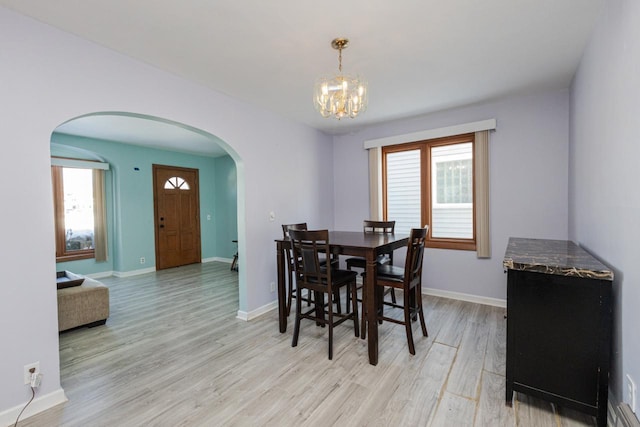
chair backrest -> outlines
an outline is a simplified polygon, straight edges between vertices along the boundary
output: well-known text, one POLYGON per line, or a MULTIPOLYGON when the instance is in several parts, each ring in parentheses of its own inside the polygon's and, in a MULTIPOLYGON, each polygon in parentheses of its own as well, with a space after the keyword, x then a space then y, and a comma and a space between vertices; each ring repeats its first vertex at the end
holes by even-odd
POLYGON ((425 228, 417 228, 411 229, 408 246, 405 264, 405 272, 404 277, 405 281, 405 285, 410 285, 412 286, 421 281, 425 243, 429 227, 426 224, 425 228))
POLYGON ((363 231, 366 233, 394 233, 395 225, 395 221, 382 221, 364 220, 363 223, 363 231))
MULTIPOLYGON (((394 234, 395 225, 395 221, 385 221, 363 220, 363 231, 366 233, 394 234)), ((392 265, 393 263, 393 250, 387 254, 380 255, 381 259, 387 258, 392 265)))
MULTIPOLYGON (((289 239, 289 230, 295 229, 300 230, 307 230, 307 223, 287 224, 282 224, 283 234, 284 239, 289 239)), ((290 275, 295 266, 293 264, 293 254, 291 248, 285 252, 286 255, 287 265, 289 268, 290 275)))
POLYGON ((289 238, 289 230, 292 229, 303 230, 307 230, 307 223, 305 222, 306 223, 290 224, 282 224, 283 233, 283 237, 286 239, 289 238))
POLYGON ((329 235, 328 230, 309 230, 289 229, 289 234, 293 255, 293 264, 298 286, 302 283, 306 285, 328 285, 330 293, 331 289, 331 268, 326 268, 322 261, 326 259, 323 254, 330 253, 329 242, 329 235))

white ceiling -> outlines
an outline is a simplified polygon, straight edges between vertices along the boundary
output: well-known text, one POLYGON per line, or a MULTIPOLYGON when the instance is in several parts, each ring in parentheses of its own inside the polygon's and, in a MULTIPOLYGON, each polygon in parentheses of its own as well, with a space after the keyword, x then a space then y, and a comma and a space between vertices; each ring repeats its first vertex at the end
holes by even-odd
POLYGON ((128 114, 112 114, 94 114, 78 118, 67 122, 57 127, 55 132, 85 137, 89 137, 165 150, 178 151, 198 155, 204 155, 212 157, 224 156, 228 153, 220 146, 220 140, 209 134, 201 133, 196 130, 172 123, 128 114))
POLYGON ((568 87, 604 0, 326 0, 319 2, 296 0, 188 0, 174 1, 140 0, 79 1, 74 0, 0 0, 0 4, 54 26, 244 101, 267 109, 331 134, 350 132, 368 125, 533 91, 568 87), (331 39, 345 36, 352 42, 343 53, 343 71, 357 73, 369 81, 369 109, 356 119, 324 119, 314 110, 311 100, 312 86, 318 76, 337 72, 337 52, 330 47, 331 39))

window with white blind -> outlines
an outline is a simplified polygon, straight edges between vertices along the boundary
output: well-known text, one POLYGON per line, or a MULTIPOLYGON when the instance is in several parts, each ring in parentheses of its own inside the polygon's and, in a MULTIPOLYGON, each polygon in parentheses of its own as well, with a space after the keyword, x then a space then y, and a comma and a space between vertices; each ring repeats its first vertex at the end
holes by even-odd
POLYGON ((107 260, 107 233, 106 202, 104 172, 109 168, 107 163, 84 160, 53 157, 51 166, 53 190, 55 232, 56 236, 56 261, 59 262, 93 258, 98 262, 107 260))
POLYGON ((411 228, 429 225, 428 247, 475 250, 474 186, 473 155, 474 133, 413 143, 382 147, 383 207, 384 220, 396 220, 396 232, 408 233, 411 228))
POLYGON ((388 153, 386 157, 387 178, 386 183, 386 194, 387 198, 386 209, 388 219, 396 221, 395 228, 397 232, 408 234, 411 228, 419 227, 421 223, 421 201, 420 182, 421 176, 420 149, 411 150, 388 153))
POLYGON ((74 260, 94 257, 94 241, 93 178, 91 169, 69 168, 56 166, 52 166, 52 176, 54 192, 54 203, 56 230, 56 253, 58 260, 74 260))
POLYGON ((473 239, 473 172, 472 143, 458 143, 431 147, 431 221, 430 225, 432 238, 441 238, 473 239))

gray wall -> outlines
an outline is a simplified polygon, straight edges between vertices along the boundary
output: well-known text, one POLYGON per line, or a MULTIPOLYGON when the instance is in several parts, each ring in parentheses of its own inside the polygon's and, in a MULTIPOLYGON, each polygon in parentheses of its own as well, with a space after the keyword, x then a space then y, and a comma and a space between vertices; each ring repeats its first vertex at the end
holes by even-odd
POLYGON ((23 382, 23 366, 39 360, 44 379, 38 393, 38 406, 45 407, 58 403, 64 398, 59 379, 59 365, 56 294, 54 276, 56 271, 50 165, 50 135, 61 123, 84 114, 109 111, 141 114, 177 122, 218 137, 235 162, 238 173, 238 226, 240 257, 248 267, 239 271, 240 315, 248 315, 273 301, 276 294, 270 291, 270 282, 275 281, 274 240, 281 235, 280 222, 301 218, 320 226, 333 227, 333 191, 331 138, 317 131, 215 92, 8 10, 0 7, 0 79, 3 83, 1 109, 3 158, 8 159, 0 170, 0 181, 15 184, 2 186, 3 207, 0 211, 0 221, 5 227, 2 241, 11 243, 0 246, 0 269, 3 273, 0 295, 0 338, 3 350, 0 361, 0 425, 15 421, 14 408, 24 405, 32 395, 23 382), (286 169, 282 167, 282 152, 298 162, 286 169), (269 211, 276 212, 276 222, 269 221, 269 211))
POLYGON ((360 230, 363 218, 369 218, 368 155, 362 146, 365 140, 397 135, 493 118, 497 119, 497 130, 490 133, 490 219, 492 259, 477 259, 475 252, 437 249, 427 249, 425 257, 424 281, 426 287, 442 291, 506 300, 506 279, 503 273, 502 260, 509 236, 560 239, 567 239, 567 183, 569 92, 564 90, 535 95, 518 97, 471 107, 445 111, 409 120, 405 120, 370 128, 355 134, 334 138, 335 202, 335 224, 338 229, 360 230))
POLYGON ((628 373, 640 388, 640 309, 640 272, 638 268, 640 233, 639 219, 640 215, 640 169, 637 162, 640 157, 640 129, 638 125, 640 114, 640 3, 636 0, 610 0, 586 50, 572 86, 571 97, 569 192, 570 198, 569 211, 570 237, 614 269, 614 338, 611 383, 611 388, 617 400, 623 400, 626 388, 624 378, 628 373))
POLYGON ((491 118, 499 122, 490 142, 492 259, 479 261, 471 251, 430 250, 425 261, 426 284, 430 288, 503 299, 506 287, 501 262, 508 237, 572 238, 616 269, 616 334, 613 384, 616 394, 621 395, 623 372, 640 379, 640 342, 634 329, 640 320, 636 306, 640 301, 638 273, 633 267, 637 252, 639 198, 633 187, 638 181, 636 159, 638 154, 639 76, 640 4, 634 0, 610 0, 584 58, 571 92, 561 91, 519 97, 404 120, 333 138, 265 111, 250 106, 4 9, 0 9, 0 81, 4 82, 0 112, 3 119, 2 148, 6 161, 0 171, 3 186, 2 197, 8 208, 0 209, 0 220, 5 226, 0 258, 3 280, 0 294, 0 340, 5 350, 0 359, 0 417, 29 400, 30 393, 22 382, 23 365, 39 360, 45 377, 39 392, 40 406, 59 402, 60 394, 56 298, 53 283, 55 266, 49 148, 52 131, 62 122, 84 114, 105 111, 133 112, 180 122, 221 138, 238 167, 238 234, 241 260, 249 267, 240 269, 240 310, 248 313, 269 304, 275 297, 268 284, 276 279, 272 240, 281 235, 280 223, 306 221, 313 227, 360 230, 362 219, 369 217, 367 155, 361 144, 365 140, 491 118), (571 141, 569 145, 569 98, 571 102, 571 141), (269 221, 269 211, 276 213, 276 221, 269 221), (287 153, 288 162, 284 165, 281 153, 287 153))

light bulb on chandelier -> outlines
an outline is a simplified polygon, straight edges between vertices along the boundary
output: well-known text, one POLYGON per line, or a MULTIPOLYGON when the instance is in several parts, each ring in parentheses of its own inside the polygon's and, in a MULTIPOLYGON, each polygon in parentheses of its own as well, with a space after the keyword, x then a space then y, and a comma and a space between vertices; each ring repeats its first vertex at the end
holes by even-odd
POLYGON ((333 77, 328 78, 324 77, 317 80, 314 89, 314 105, 316 109, 325 118, 333 116, 339 120, 344 117, 354 118, 359 114, 365 111, 367 106, 367 85, 366 81, 360 78, 342 74, 342 50, 348 46, 349 40, 344 38, 336 38, 331 42, 331 46, 335 49, 339 51, 339 74, 333 77))

